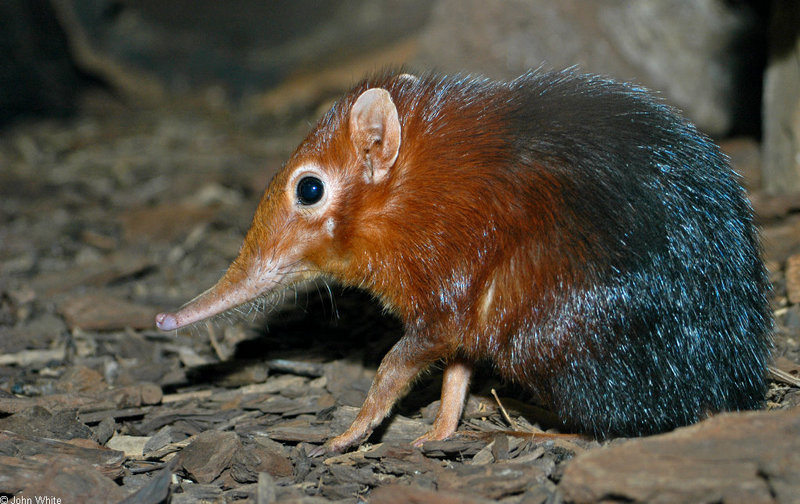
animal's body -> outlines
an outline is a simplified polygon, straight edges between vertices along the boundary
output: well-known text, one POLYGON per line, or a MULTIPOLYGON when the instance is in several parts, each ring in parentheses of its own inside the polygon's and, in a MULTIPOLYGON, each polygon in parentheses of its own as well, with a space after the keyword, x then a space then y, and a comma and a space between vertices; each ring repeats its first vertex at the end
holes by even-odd
POLYGON ((321 276, 368 290, 404 322, 405 334, 384 358, 361 412, 348 431, 326 443, 327 450, 338 451, 363 441, 421 370, 440 360, 445 363, 441 410, 431 431, 417 442, 450 436, 458 424, 473 362, 488 359, 502 376, 530 387, 573 429, 599 436, 652 434, 697 421, 712 412, 756 408, 763 402, 771 327, 767 280, 749 204, 727 161, 716 146, 676 112, 641 89, 599 77, 566 72, 533 72, 507 83, 471 77, 385 75, 365 80, 348 93, 323 117, 271 183, 261 201, 238 258, 217 285, 177 312, 158 315, 157 325, 167 331, 205 318, 291 283, 321 276))

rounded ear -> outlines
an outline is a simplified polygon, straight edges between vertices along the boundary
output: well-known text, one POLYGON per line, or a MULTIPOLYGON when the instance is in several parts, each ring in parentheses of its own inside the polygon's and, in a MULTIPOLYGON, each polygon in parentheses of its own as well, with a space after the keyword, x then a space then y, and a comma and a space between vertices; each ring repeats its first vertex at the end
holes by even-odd
POLYGON ((401 139, 401 129, 396 108, 388 91, 380 88, 371 88, 362 93, 358 98, 351 109, 349 123, 351 140, 358 155, 365 161, 370 171, 365 175, 369 181, 377 182, 383 179, 389 172, 398 156, 401 139))

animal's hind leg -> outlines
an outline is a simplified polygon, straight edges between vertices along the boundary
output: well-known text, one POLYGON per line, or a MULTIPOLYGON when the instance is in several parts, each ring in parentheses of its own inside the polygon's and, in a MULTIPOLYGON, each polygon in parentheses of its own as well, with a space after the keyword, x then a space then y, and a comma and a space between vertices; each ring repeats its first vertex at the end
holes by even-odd
POLYGON ((429 441, 446 439, 454 433, 458 425, 462 412, 472 370, 472 363, 463 359, 457 358, 448 363, 444 371, 440 407, 431 430, 418 438, 412 443, 419 448, 424 442, 429 441))

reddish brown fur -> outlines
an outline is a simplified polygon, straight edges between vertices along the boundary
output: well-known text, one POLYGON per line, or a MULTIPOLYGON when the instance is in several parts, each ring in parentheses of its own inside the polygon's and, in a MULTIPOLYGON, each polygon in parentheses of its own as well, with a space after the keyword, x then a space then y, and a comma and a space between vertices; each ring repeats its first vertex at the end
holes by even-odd
MULTIPOLYGON (((406 343, 387 355, 352 433, 329 447, 337 450, 361 440, 384 415, 418 372, 437 360, 459 362, 462 355, 469 362, 491 355, 501 356, 520 349, 510 348, 509 335, 518 332, 523 310, 532 303, 555 303, 558 278, 570 277, 577 282, 581 277, 568 261, 577 257, 547 253, 556 247, 559 181, 534 169, 514 174, 498 172, 495 167, 511 157, 502 106, 493 108, 482 101, 444 100, 436 119, 420 114, 420 104, 437 99, 433 86, 405 90, 413 81, 402 78, 391 78, 360 85, 312 132, 275 179, 259 205, 241 253, 232 269, 243 270, 266 256, 288 257, 300 243, 304 252, 298 257, 312 273, 322 273, 344 284, 361 287, 375 294, 407 327, 406 343), (388 89, 398 110, 403 140, 398 157, 382 184, 363 183, 364 161, 354 145, 347 117, 354 102, 368 87, 388 89), (334 238, 320 231, 320 219, 303 220, 294 216, 290 175, 299 166, 314 163, 342 184, 338 192, 347 196, 326 212, 337 223, 334 238), (531 285, 538 292, 551 299, 531 300, 531 285), (486 293, 492 284, 494 293, 487 302, 486 293)), ((460 413, 462 396, 444 401, 443 420, 426 439, 446 436, 460 413)), ((512 367, 519 359, 496 358, 499 370, 508 377, 530 381, 529 370, 512 367)), ((463 367, 453 388, 458 389, 469 376, 463 367)))
MULTIPOLYGON (((436 121, 417 112, 420 104, 435 99, 433 86, 405 93, 408 80, 393 78, 359 86, 343 101, 334 117, 327 119, 339 128, 324 123, 300 146, 260 204, 244 248, 274 247, 274 254, 285 255, 288 245, 305 242, 304 259, 315 269, 344 284, 364 288, 378 296, 386 307, 406 322, 408 346, 386 356, 376 379, 375 395, 371 392, 352 431, 357 439, 344 438, 339 449, 363 438, 418 372, 437 360, 458 361, 463 354, 470 362, 490 355, 501 356, 513 350, 507 340, 523 317, 521 312, 533 302, 555 303, 558 299, 531 300, 531 285, 540 293, 554 295, 559 277, 580 278, 566 256, 546 253, 555 249, 559 182, 532 169, 516 174, 499 173, 495 168, 511 156, 502 107, 494 109, 481 101, 445 100, 436 121), (402 132, 403 147, 384 184, 363 184, 363 167, 352 143, 347 114, 356 98, 368 87, 388 89, 397 108, 402 132), (312 226, 301 228, 299 223, 287 224, 277 237, 258 223, 279 222, 287 201, 286 176, 295 167, 311 162, 342 176, 348 203, 333 210, 337 233, 332 240, 312 226), (494 282, 494 296, 486 310, 477 305, 494 282), (518 192, 523 187, 533 187, 522 195, 518 192), (458 148, 459 144, 469 144, 469 149, 458 148), (371 400, 379 394, 383 401, 371 400)), ((509 367, 520 359, 496 359, 500 371, 507 377, 530 380, 529 370, 509 367)), ((463 396, 446 401, 441 417, 458 417, 463 396)), ((438 427, 426 439, 449 435, 448 427, 438 427)), ((458 380, 468 380, 468 373, 461 372, 458 380)))
MULTIPOLYGON (((403 92, 403 79, 369 83, 369 87, 388 88, 399 112, 403 136, 399 157, 385 184, 375 185, 361 183, 362 167, 353 149, 348 127, 317 129, 298 150, 287 169, 313 160, 322 166, 345 174, 348 204, 335 209, 336 239, 309 243, 306 258, 318 269, 344 284, 360 286, 372 292, 411 329, 409 336, 414 363, 397 385, 387 385, 391 403, 418 371, 437 359, 454 360, 461 354, 472 360, 514 352, 507 341, 530 303, 555 303, 558 278, 571 277, 577 283, 581 277, 565 256, 545 253, 555 249, 558 182, 532 170, 517 175, 515 181, 496 171, 494 162, 503 164, 510 154, 501 108, 489 113, 485 103, 448 100, 438 115, 449 118, 446 124, 431 124, 430 119, 414 113, 418 103, 434 99, 431 88, 412 94, 403 92), (488 310, 480 311, 478 301, 494 281, 494 297, 488 310), (531 285, 538 293, 551 295, 551 300, 531 300, 531 285), (537 193, 521 195, 515 190, 534 185, 537 193), (470 143, 471 149, 458 149, 460 143, 470 143)), ((507 367, 522 360, 497 358, 498 368, 505 376, 530 381, 530 370, 507 367)), ((403 358, 389 354, 375 382, 380 383, 389 370, 404 369, 403 358)), ((361 413, 371 422, 387 413, 368 400, 361 413)), ((356 97, 367 88, 363 85, 346 98, 338 113, 346 114, 356 97)), ((255 221, 274 219, 274 210, 261 204, 255 221)), ((283 184, 272 184, 277 198, 283 184)), ((260 243, 274 243, 274 238, 260 237, 260 243)), ((288 238, 295 241, 298 232, 292 229, 288 238)), ((338 124, 346 125, 345 116, 338 116, 338 124)))

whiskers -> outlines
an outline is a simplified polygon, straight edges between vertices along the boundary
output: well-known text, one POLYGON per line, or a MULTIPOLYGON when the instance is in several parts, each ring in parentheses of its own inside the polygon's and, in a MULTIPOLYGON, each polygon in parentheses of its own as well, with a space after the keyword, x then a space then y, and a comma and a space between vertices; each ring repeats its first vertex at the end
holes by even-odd
POLYGON ((225 313, 229 315, 233 313, 252 322, 260 315, 270 314, 279 311, 291 305, 296 303, 297 295, 297 283, 287 284, 288 285, 277 284, 274 288, 250 301, 235 308, 225 313), (291 301, 287 301, 287 296, 291 301))
POLYGON ((235 325, 243 321, 251 323, 265 324, 277 314, 299 309, 298 315, 319 312, 321 305, 323 317, 330 315, 332 320, 339 320, 339 311, 329 278, 322 276, 318 270, 302 260, 298 260, 283 264, 275 264, 268 254, 256 261, 257 266, 248 272, 248 284, 238 288, 251 288, 255 292, 259 285, 268 285, 267 290, 250 300, 204 320, 193 323, 187 326, 193 334, 204 333, 203 328, 212 331, 217 327, 225 325, 235 325), (314 291, 320 303, 314 300, 314 291), (316 306, 313 310, 309 309, 312 305, 316 306))
POLYGON ((323 276, 319 278, 315 279, 312 282, 322 306, 325 307, 325 298, 326 294, 330 304, 331 316, 334 321, 340 319, 335 297, 330 284, 323 276))
POLYGON ((300 282, 282 283, 276 284, 272 289, 248 302, 213 317, 211 321, 216 325, 220 322, 230 325, 242 320, 252 323, 260 318, 264 317, 268 320, 271 316, 291 310, 299 310, 304 314, 309 314, 311 295, 315 292, 325 315, 328 307, 331 319, 336 320, 340 318, 335 294, 329 280, 323 277, 315 277, 300 282))

